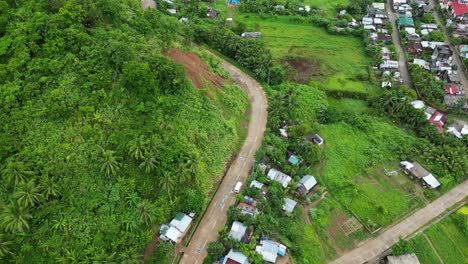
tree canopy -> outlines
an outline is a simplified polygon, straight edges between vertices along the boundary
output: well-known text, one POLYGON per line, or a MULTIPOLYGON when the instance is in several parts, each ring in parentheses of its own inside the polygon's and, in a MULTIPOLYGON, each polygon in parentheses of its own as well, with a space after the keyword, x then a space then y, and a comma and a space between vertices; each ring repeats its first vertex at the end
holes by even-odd
POLYGON ((237 86, 226 85, 223 89, 209 88, 196 90, 186 77, 182 66, 161 55, 185 34, 180 22, 155 10, 140 10, 139 1, 65 0, 23 1, 0 1, 0 189, 0 235, 3 241, 0 256, 5 261, 25 263, 32 259, 39 263, 64 262, 114 262, 139 261, 144 248, 151 238, 150 226, 168 221, 176 211, 201 212, 215 178, 222 172, 224 163, 238 143, 238 127, 247 105, 247 98, 237 86))

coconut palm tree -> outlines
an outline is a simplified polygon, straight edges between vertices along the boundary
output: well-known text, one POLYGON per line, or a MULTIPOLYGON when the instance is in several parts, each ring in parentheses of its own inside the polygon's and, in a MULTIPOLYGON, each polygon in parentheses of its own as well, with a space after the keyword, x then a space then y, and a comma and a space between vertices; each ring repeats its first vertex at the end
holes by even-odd
POLYGON ((47 200, 52 197, 56 197, 60 195, 60 193, 58 190, 58 186, 55 182, 55 179, 52 177, 48 177, 50 176, 46 175, 40 178, 40 186, 42 190, 42 192, 46 199, 47 200))
POLYGON ((143 158, 142 157, 143 161, 142 161, 139 166, 140 168, 145 170, 146 173, 149 173, 156 169, 157 161, 153 152, 151 152, 145 151, 143 158))
POLYGON ((41 188, 40 187, 35 185, 34 179, 29 180, 31 181, 25 182, 21 182, 18 189, 13 193, 13 197, 17 199, 18 204, 25 207, 32 206, 40 202, 40 201, 43 196, 41 192, 41 188))
POLYGON ((120 164, 118 160, 120 160, 120 157, 116 157, 115 155, 115 151, 102 149, 102 153, 103 163, 101 167, 101 171, 104 171, 108 176, 116 174, 120 168, 120 164))
POLYGON ((148 200, 144 199, 139 203, 137 207, 140 214, 140 221, 144 223, 148 226, 154 223, 154 222, 156 218, 156 209, 152 203, 148 200))
POLYGON ((188 155, 184 155, 180 158, 181 162, 181 164, 178 169, 178 181, 180 184, 183 183, 192 182, 192 183, 196 181, 196 177, 198 170, 198 162, 195 154, 192 154, 188 155))
POLYGON ((10 247, 13 243, 12 241, 8 240, 4 234, 0 234, 0 257, 5 257, 3 256, 14 254, 12 253, 14 252, 10 251, 10 247))
POLYGON ((149 147, 149 141, 142 136, 139 136, 141 137, 136 138, 128 143, 128 149, 129 147, 128 153, 130 156, 136 160, 141 160, 145 158, 145 152, 147 152, 149 147))
POLYGON ((32 215, 29 213, 28 208, 20 206, 15 202, 11 202, 8 206, 5 207, 0 215, 1 223, 5 230, 13 233, 18 232, 22 232, 30 228, 28 221, 32 219, 32 215))
POLYGON ((27 166, 21 161, 15 161, 9 160, 6 166, 2 172, 2 174, 8 185, 10 185, 17 186, 21 181, 25 181, 28 177, 32 175, 33 173, 32 171, 28 170, 27 166))
POLYGON ((164 176, 159 179, 159 185, 162 191, 163 190, 168 195, 169 199, 173 200, 172 199, 172 193, 175 188, 176 183, 170 172, 166 171, 164 171, 163 175, 164 176))

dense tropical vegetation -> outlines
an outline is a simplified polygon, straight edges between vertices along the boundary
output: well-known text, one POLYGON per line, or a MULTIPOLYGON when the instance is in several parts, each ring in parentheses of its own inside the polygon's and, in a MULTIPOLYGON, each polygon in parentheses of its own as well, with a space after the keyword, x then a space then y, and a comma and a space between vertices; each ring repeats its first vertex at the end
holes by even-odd
POLYGON ((237 147, 239 136, 238 127, 247 105, 246 97, 237 86, 228 85, 221 89, 208 86, 196 91, 186 77, 182 67, 161 54, 181 40, 180 36, 190 37, 177 20, 153 10, 141 11, 139 1, 116 0, 112 1, 26 1, 0 1, 0 189, 0 232, 2 261, 47 263, 56 262, 137 262, 151 238, 150 227, 168 221, 177 210, 200 213, 204 206, 211 188, 223 169, 224 162, 237 147))

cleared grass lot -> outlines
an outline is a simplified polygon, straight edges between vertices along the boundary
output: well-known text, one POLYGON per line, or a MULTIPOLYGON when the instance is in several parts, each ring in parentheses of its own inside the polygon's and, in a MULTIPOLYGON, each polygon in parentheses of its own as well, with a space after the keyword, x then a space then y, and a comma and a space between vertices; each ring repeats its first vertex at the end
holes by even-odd
POLYGON ((361 77, 367 75, 367 70, 371 62, 364 52, 364 46, 361 39, 350 36, 342 36, 332 35, 328 33, 323 29, 310 24, 294 22, 290 17, 270 16, 261 16, 249 14, 241 14, 236 19, 246 24, 248 30, 262 32, 262 38, 271 51, 276 64, 281 65, 286 58, 298 58, 311 59, 315 62, 312 66, 313 74, 309 80, 326 89, 355 91, 360 92, 369 92, 378 88, 358 80, 361 77))

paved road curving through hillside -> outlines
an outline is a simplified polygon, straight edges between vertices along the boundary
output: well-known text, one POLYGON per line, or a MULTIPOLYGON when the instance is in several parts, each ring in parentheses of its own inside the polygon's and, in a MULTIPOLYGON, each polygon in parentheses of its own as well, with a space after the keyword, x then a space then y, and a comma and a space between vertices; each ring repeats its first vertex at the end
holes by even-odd
POLYGON ((227 208, 235 202, 235 196, 232 190, 237 181, 245 182, 251 167, 252 167, 255 153, 261 145, 266 126, 267 116, 267 98, 260 84, 252 78, 228 62, 223 61, 222 65, 230 74, 237 84, 243 88, 248 95, 251 105, 250 121, 248 128, 248 133, 244 143, 239 153, 228 170, 219 188, 211 201, 207 210, 192 238, 187 248, 183 249, 184 255, 180 262, 182 264, 201 264, 208 253, 206 252, 208 242, 216 241, 218 236, 218 231, 226 222, 227 208))
POLYGON ((433 202, 424 207, 394 226, 390 228, 376 238, 367 242, 355 249, 349 252, 332 262, 332 264, 360 264, 372 261, 382 253, 398 242, 400 237, 404 238, 408 236, 424 226, 443 212, 457 203, 466 199, 468 192, 468 180, 467 180, 433 202))

